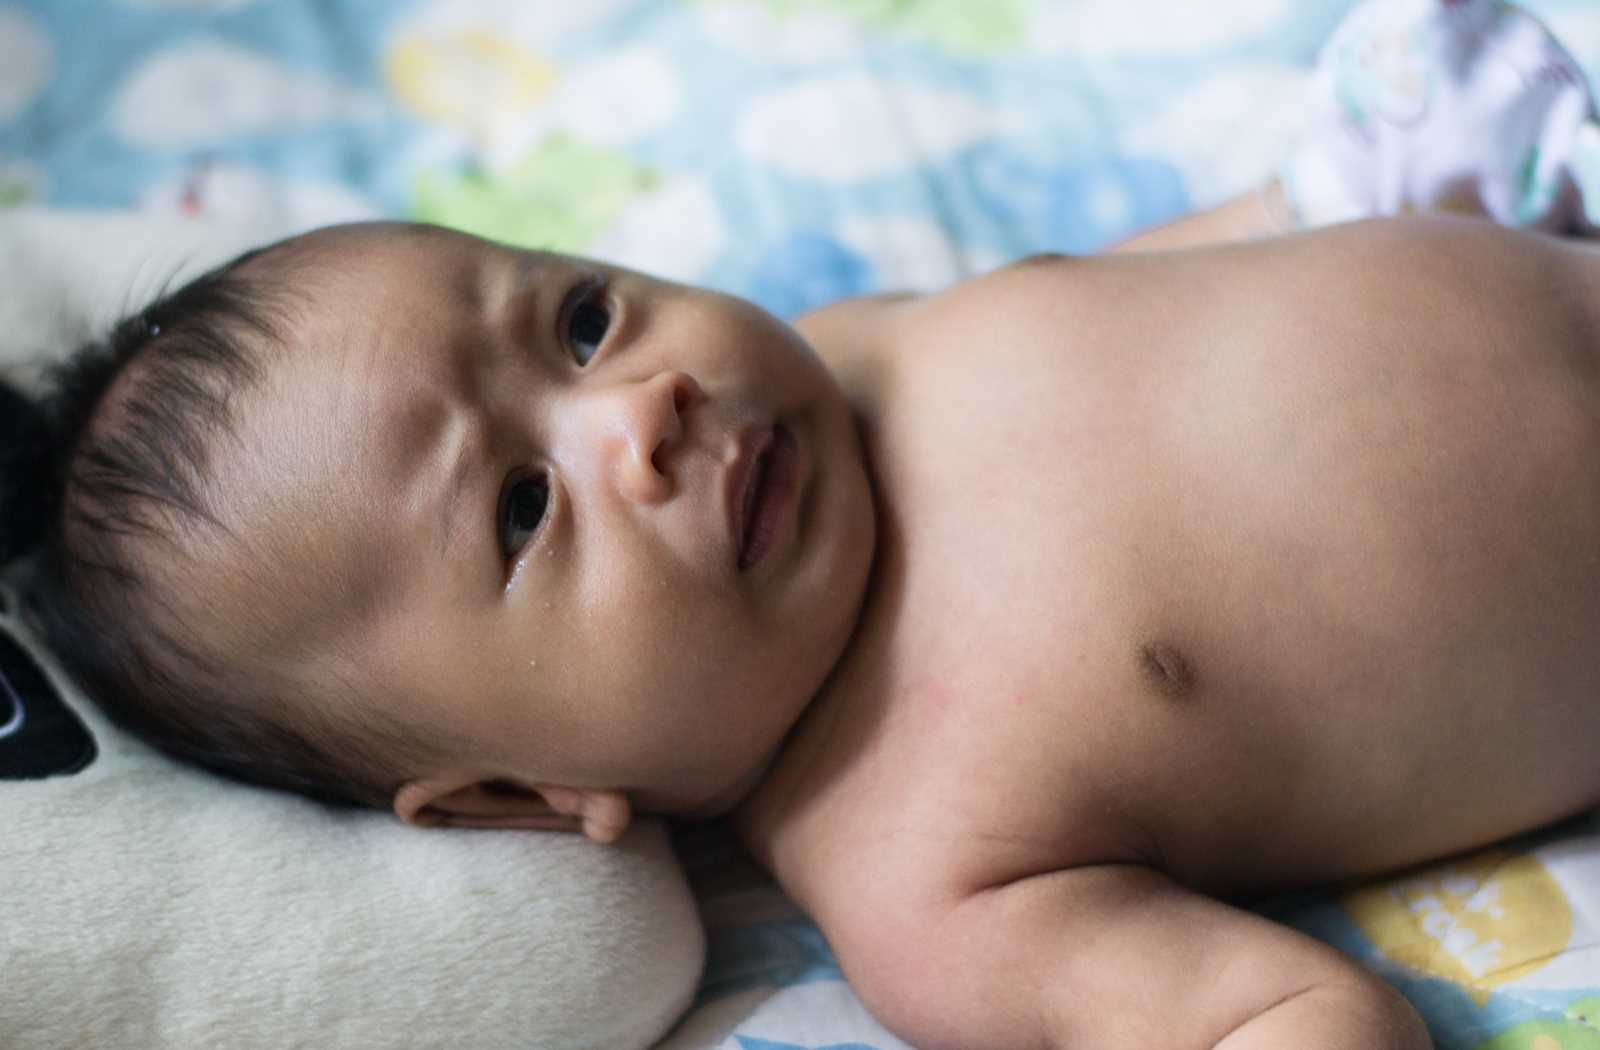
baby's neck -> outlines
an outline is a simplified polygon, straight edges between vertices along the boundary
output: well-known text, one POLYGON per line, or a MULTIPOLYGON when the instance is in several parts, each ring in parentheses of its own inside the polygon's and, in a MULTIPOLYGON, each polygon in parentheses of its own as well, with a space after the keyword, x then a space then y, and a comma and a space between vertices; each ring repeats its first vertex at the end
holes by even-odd
MULTIPOLYGON (((849 405, 869 486, 875 522, 873 555, 849 636, 829 672, 776 749, 747 777, 718 800, 726 805, 718 813, 731 813, 743 839, 753 846, 767 837, 761 832, 787 810, 816 757, 823 752, 841 711, 840 676, 858 650, 865 614, 875 592, 884 539, 884 491, 873 437, 893 357, 891 344, 883 337, 881 321, 884 311, 908 297, 891 296, 875 299, 849 300, 800 318, 794 325, 827 366, 849 405)), ((772 858, 760 858, 770 867, 772 858)))

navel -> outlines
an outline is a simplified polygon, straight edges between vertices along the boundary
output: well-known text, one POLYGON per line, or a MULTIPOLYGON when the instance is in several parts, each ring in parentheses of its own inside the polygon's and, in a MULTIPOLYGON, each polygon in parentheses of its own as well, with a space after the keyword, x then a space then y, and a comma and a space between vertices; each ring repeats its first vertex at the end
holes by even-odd
POLYGON ((1194 690, 1194 676, 1189 662, 1180 650, 1165 642, 1157 641, 1140 645, 1138 653, 1138 660, 1142 676, 1161 694, 1173 698, 1180 698, 1188 695, 1194 690))

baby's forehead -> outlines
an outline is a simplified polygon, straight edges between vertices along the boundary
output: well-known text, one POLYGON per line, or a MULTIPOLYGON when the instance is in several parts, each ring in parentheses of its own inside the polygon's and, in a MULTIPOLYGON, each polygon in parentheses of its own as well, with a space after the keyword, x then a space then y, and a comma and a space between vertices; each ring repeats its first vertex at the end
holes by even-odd
POLYGON ((583 264, 584 260, 537 248, 522 248, 432 224, 392 221, 375 221, 325 227, 282 241, 265 252, 259 261, 286 270, 320 270, 330 266, 342 271, 356 261, 391 262, 401 261, 431 269, 474 263, 490 266, 495 262, 538 269, 583 264))
POLYGON ((293 368, 282 361, 268 368, 260 385, 240 398, 237 440, 224 442, 214 482, 216 516, 232 543, 216 545, 221 556, 210 567, 211 584, 227 593, 212 605, 234 613, 220 618, 251 634, 249 645, 304 655, 361 628, 382 604, 394 554, 392 537, 384 531, 381 509, 394 506, 396 475, 387 467, 401 458, 385 454, 387 430, 373 413, 378 404, 363 400, 357 376, 331 370, 309 381, 283 381, 293 368))
POLYGON ((356 337, 357 326, 384 334, 477 321, 515 299, 524 299, 579 272, 623 272, 616 267, 585 259, 537 249, 524 249, 425 224, 383 222, 325 228, 282 243, 249 262, 249 274, 282 287, 298 304, 301 334, 309 341, 356 337))
POLYGON ((442 228, 409 223, 369 223, 323 229, 286 244, 265 261, 295 289, 287 336, 271 354, 258 389, 242 399, 240 410, 265 463, 275 462, 302 476, 345 486, 377 483, 389 491, 414 476, 443 445, 441 421, 476 395, 494 361, 518 359, 528 323, 553 312, 572 271, 595 265, 550 252, 520 250, 442 228))
POLYGON ((346 250, 370 250, 390 245, 405 245, 455 243, 471 243, 487 247, 496 247, 495 242, 433 224, 386 220, 346 223, 322 227, 279 241, 269 252, 308 255, 346 250))
POLYGON ((325 554, 371 554, 382 537, 394 535, 371 516, 376 508, 416 506, 436 494, 428 487, 448 473, 452 429, 488 374, 486 360, 513 357, 495 350, 513 337, 507 309, 522 282, 542 282, 562 257, 521 251, 433 227, 386 223, 321 230, 288 248, 275 263, 302 288, 284 339, 268 359, 259 383, 237 400, 243 448, 224 491, 239 526, 270 537, 278 549, 305 546, 319 563, 325 554))

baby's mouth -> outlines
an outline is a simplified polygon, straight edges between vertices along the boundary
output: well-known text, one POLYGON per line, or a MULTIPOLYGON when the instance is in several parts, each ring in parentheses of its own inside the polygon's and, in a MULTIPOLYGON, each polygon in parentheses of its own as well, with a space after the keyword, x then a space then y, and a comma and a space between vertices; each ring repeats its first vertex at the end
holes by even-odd
POLYGON ((775 423, 758 440, 754 457, 744 481, 744 490, 739 501, 735 534, 738 538, 737 566, 741 573, 757 565, 772 547, 793 509, 798 475, 798 461, 793 437, 781 423, 775 423))

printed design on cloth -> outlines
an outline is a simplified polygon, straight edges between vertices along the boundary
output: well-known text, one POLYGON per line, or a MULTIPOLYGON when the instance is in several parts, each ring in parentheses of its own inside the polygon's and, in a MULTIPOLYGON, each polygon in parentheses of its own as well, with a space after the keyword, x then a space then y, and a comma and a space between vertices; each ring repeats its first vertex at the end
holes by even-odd
POLYGON ((1339 900, 1345 912, 1384 956, 1415 971, 1444 979, 1463 987, 1480 1007, 1497 987, 1518 980, 1543 967, 1567 948, 1574 931, 1574 912, 1562 888, 1535 856, 1497 848, 1431 866, 1399 878, 1348 892, 1339 900))
POLYGON ((1600 1050, 1600 996, 1580 1000, 1567 1009, 1561 1019, 1532 1021, 1519 1024, 1477 1045, 1473 1050, 1600 1050))

